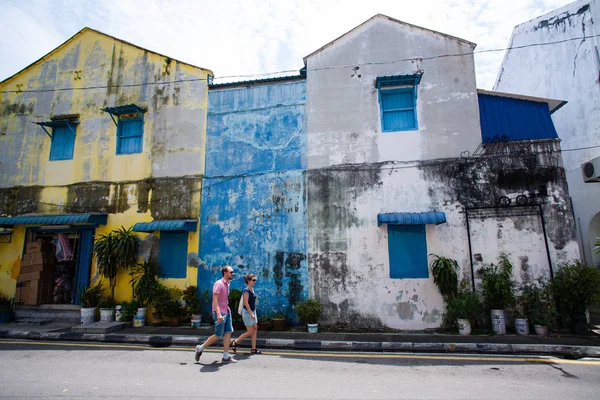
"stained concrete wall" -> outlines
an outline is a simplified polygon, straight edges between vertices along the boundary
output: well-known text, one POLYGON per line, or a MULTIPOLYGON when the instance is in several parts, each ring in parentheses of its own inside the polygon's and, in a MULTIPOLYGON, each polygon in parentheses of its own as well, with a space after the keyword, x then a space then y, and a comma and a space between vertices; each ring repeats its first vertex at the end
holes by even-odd
POLYGON ((409 58, 472 52, 474 45, 445 35, 390 20, 382 16, 373 19, 307 58, 308 174, 308 247, 310 294, 324 303, 323 324, 329 324, 414 330, 440 327, 445 306, 431 275, 424 279, 390 279, 387 225, 377 226, 377 213, 443 211, 447 216, 446 224, 426 226, 427 253, 456 258, 461 268, 460 279, 471 282, 474 270, 497 260, 500 253, 508 253, 515 264, 521 263, 513 278, 519 282, 550 269, 542 245, 544 236, 540 221, 535 223, 530 216, 490 215, 474 223, 471 233, 477 256, 471 265, 465 207, 497 207, 497 198, 532 192, 531 183, 548 188, 544 208, 552 264, 564 261, 577 252, 562 165, 558 162, 547 168, 549 153, 556 159, 560 158, 556 142, 533 147, 540 168, 528 172, 518 161, 509 171, 488 157, 469 157, 481 142, 473 56, 429 59, 421 62, 397 61, 409 58), (382 132, 375 79, 379 76, 411 74, 419 68, 423 71, 417 97, 418 131, 382 132), (526 180, 515 179, 523 173, 531 173, 526 180))
POLYGON ((563 149, 563 157, 577 225, 576 229, 582 248, 582 260, 590 264, 600 264, 600 257, 592 253, 595 236, 600 236, 600 227, 592 221, 600 212, 597 200, 600 196, 600 183, 584 183, 580 164, 600 156, 600 149, 596 147, 600 141, 600 90, 599 81, 598 38, 594 37, 600 33, 597 27, 600 20, 600 2, 593 0, 575 2, 549 13, 516 26, 509 42, 509 47, 528 46, 523 48, 508 50, 500 68, 494 90, 565 100, 569 102, 552 115, 563 149), (544 47, 535 44, 557 42, 544 47))
MULTIPOLYGON (((179 62, 93 30, 85 28, 62 45, 33 64, 0 83, 0 213, 8 215, 104 212, 109 213, 107 225, 96 229, 97 235, 122 226, 129 227, 135 223, 157 219, 198 218, 201 182, 204 171, 207 97, 207 76, 211 71, 179 62), (116 126, 108 113, 102 112, 101 108, 133 104, 147 108, 144 118, 143 150, 140 154, 116 155, 116 126), (44 130, 33 122, 46 122, 56 115, 79 114, 72 160, 49 161, 50 139, 44 130)), ((16 235, 16 245, 0 248, 0 271, 20 264, 24 237, 16 235)), ((131 297, 129 280, 125 273, 117 290, 117 299, 131 297)), ((196 282, 196 269, 190 267, 188 271, 191 281, 174 280, 168 284, 182 287, 196 282)), ((188 250, 192 256, 197 252, 198 234, 192 232, 188 250)), ((15 288, 15 273, 11 271, 10 278, 2 282, 3 287, 15 288)))
POLYGON ((210 89, 209 94, 209 106, 206 159, 206 174, 202 196, 200 253, 201 261, 198 276, 198 287, 211 290, 213 282, 221 278, 220 267, 230 263, 237 275, 230 288, 241 290, 245 285, 241 275, 254 272, 259 279, 255 288, 260 300, 258 306, 259 316, 281 310, 293 318, 292 306, 308 294, 308 272, 306 256, 307 215, 306 210, 306 158, 305 81, 301 80, 266 84, 258 84, 210 89))

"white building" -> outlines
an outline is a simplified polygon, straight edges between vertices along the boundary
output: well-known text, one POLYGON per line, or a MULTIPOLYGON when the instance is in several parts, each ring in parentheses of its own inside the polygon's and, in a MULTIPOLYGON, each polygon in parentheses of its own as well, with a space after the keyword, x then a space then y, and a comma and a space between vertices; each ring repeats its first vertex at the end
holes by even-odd
MULTIPOLYGON (((306 111, 308 127, 308 249, 310 292, 325 304, 324 323, 403 329, 420 329, 440 327, 444 304, 429 270, 430 253, 455 258, 461 267, 460 278, 469 283, 476 282, 475 273, 482 265, 496 262, 501 252, 508 253, 516 267, 515 278, 520 281, 551 275, 551 267, 578 255, 556 134, 519 142, 519 146, 507 143, 482 145, 479 97, 488 96, 492 105, 491 112, 507 118, 494 103, 505 98, 477 92, 473 55, 474 43, 380 15, 376 16, 307 56, 306 111), (535 168, 523 171, 523 158, 485 157, 491 152, 505 151, 512 146, 512 154, 533 156, 535 168), (536 178, 536 191, 525 183, 502 178, 523 175, 536 178), (515 197, 523 195, 529 204, 516 206, 515 197), (500 207, 497 201, 504 197, 513 207, 500 207), (459 57, 446 57, 452 54, 466 54, 459 57)), ((545 99, 521 99, 519 104, 547 104, 545 99)), ((551 124, 547 105, 544 114, 551 124)))
POLYGON ((576 230, 582 249, 582 260, 589 264, 599 264, 600 257, 593 252, 595 238, 600 236, 600 122, 600 61, 598 48, 600 29, 596 29, 596 24, 600 23, 600 2, 596 0, 586 0, 572 3, 564 7, 521 24, 515 27, 509 45, 513 49, 506 52, 494 89, 500 91, 562 99, 569 102, 552 116, 561 141, 564 162, 576 223, 576 230), (589 177, 585 178, 582 169, 587 164, 589 177))

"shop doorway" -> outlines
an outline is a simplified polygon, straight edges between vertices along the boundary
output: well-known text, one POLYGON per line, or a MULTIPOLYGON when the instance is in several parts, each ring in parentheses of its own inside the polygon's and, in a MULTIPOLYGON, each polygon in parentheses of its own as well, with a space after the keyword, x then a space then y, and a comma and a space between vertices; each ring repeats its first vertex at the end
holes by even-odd
POLYGON ((89 283, 89 278, 91 263, 91 253, 93 241, 93 229, 76 227, 71 226, 66 228, 28 228, 17 286, 17 303, 27 305, 54 304, 79 304, 78 287, 86 287, 89 283))

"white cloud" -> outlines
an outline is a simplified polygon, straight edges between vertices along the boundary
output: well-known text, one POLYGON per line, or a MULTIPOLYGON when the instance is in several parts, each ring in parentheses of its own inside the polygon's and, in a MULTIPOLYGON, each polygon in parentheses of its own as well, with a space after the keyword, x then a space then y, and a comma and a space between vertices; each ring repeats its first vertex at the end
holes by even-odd
MULTIPOLYGON (((84 27, 88 26, 137 45, 188 63, 213 70, 217 77, 268 73, 286 70, 297 70, 302 67, 302 58, 376 14, 381 13, 400 20, 478 43, 477 50, 507 47, 514 26, 567 4, 565 0, 522 0, 518 2, 507 2, 503 0, 422 0, 418 2, 391 0, 370 0, 366 2, 333 0, 268 0, 236 2, 215 2, 204 0, 85 0, 4 0, 0 5, 0 13, 5 21, 0 28, 0 51, 3 61, 0 65, 0 80, 7 78, 46 54, 84 27)), ((492 88, 504 52, 476 54, 478 87, 492 88)))

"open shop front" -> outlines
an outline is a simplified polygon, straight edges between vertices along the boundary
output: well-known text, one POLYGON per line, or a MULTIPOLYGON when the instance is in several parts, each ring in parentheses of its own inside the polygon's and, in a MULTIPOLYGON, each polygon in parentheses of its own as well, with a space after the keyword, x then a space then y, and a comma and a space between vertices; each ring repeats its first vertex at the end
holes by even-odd
POLYGON ((95 229, 98 225, 106 225, 107 214, 65 214, 56 216, 36 216, 0 218, 0 225, 33 225, 27 227, 25 237, 20 271, 17 280, 16 303, 26 305, 55 304, 80 304, 78 287, 82 289, 89 285, 91 267, 93 240, 95 229))

